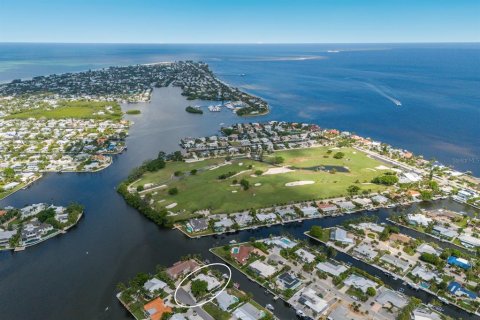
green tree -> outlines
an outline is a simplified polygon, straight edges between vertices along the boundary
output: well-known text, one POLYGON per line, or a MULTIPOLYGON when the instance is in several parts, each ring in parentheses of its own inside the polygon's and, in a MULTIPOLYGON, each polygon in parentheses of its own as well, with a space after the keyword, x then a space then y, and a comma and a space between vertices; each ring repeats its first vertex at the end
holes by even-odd
POLYGON ((206 281, 200 280, 193 280, 191 284, 191 290, 192 294, 196 297, 200 297, 201 296, 207 292, 208 284, 206 281))
POLYGON ((372 297, 376 295, 376 291, 375 288, 371 287, 368 287, 366 292, 368 296, 372 297))

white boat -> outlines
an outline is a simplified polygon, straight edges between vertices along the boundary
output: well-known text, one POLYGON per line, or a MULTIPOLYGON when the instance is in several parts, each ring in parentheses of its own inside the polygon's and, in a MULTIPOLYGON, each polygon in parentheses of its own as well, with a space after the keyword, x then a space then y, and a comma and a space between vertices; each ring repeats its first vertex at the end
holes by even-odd
POLYGON ((266 305, 266 309, 267 309, 271 311, 275 310, 274 309, 273 305, 269 304, 266 305))

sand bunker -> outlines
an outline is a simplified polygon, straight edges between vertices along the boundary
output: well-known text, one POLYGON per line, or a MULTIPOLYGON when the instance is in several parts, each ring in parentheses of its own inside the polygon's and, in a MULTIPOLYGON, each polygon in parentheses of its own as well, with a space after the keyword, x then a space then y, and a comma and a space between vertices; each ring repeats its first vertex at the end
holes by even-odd
POLYGON ((255 183, 254 186, 261 186, 261 183, 255 183))
POLYGON ((293 186, 297 186, 313 184, 316 182, 314 181, 310 181, 306 180, 308 181, 297 181, 286 183, 285 186, 289 187, 293 186))
POLYGON ((288 168, 289 167, 274 167, 276 168, 271 168, 267 170, 267 171, 262 174, 265 175, 269 175, 285 173, 296 171, 288 168))
POLYGON ((169 205, 168 205, 164 208, 169 209, 176 207, 177 205, 177 203, 173 203, 169 205))
POLYGON ((390 168, 383 165, 381 165, 374 168, 377 168, 375 169, 382 170, 389 170, 390 168))

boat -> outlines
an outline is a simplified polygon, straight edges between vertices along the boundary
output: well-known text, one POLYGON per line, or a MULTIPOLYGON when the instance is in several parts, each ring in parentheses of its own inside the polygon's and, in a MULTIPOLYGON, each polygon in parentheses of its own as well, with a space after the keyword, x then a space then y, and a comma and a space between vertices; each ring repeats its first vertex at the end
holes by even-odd
POLYGON ((232 244, 236 244, 237 243, 236 240, 232 240, 228 243, 232 244))
POLYGON ((266 309, 267 309, 271 311, 275 310, 274 309, 273 305, 269 304, 266 305, 266 309))

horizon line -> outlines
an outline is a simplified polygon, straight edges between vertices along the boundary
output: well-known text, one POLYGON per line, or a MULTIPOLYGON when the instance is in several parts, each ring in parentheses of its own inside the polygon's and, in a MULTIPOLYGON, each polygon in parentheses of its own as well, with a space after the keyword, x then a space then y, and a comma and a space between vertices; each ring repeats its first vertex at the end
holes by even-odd
POLYGON ((140 45, 321 45, 319 44, 328 45, 351 44, 480 44, 480 41, 422 41, 388 42, 68 42, 46 41, 0 41, 0 44, 101 44, 111 44, 140 45))

